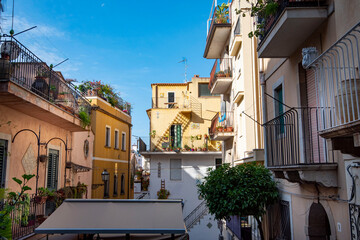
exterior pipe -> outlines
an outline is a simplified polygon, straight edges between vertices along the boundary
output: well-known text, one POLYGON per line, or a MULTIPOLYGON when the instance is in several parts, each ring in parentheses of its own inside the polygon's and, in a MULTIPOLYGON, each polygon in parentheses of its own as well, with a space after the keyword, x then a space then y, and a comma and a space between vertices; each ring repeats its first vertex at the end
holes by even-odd
MULTIPOLYGON (((266 94, 266 86, 265 75, 262 70, 264 69, 261 69, 260 74, 260 82, 262 93, 262 109, 263 119, 263 123, 266 123, 267 121, 267 110, 266 97, 265 92, 266 94)), ((267 133, 266 128, 263 129, 264 141, 264 153, 265 157, 264 166, 267 167, 267 133)))

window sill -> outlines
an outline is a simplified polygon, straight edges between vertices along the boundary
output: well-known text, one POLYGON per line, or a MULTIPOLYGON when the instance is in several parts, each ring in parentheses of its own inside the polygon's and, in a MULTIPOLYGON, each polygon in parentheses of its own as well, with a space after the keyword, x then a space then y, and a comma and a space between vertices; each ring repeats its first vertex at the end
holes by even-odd
POLYGON ((114 148, 115 150, 119 150, 119 148, 114 148))
POLYGON ((103 147, 107 148, 111 148, 111 146, 106 146, 106 145, 103 147))

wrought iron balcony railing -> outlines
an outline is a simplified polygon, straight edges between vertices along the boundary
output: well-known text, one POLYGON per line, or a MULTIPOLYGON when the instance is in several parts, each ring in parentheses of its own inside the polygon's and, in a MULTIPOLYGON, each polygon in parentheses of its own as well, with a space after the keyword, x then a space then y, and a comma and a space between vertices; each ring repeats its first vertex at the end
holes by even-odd
POLYGON ((88 90, 85 94, 85 95, 90 97, 93 96, 97 96, 103 99, 108 102, 114 107, 118 108, 119 109, 125 113, 131 116, 131 104, 122 99, 121 97, 117 96, 116 98, 116 102, 111 102, 111 103, 102 95, 95 91, 88 90))
POLYGON ((44 62, 18 41, 13 37, 5 37, 0 40, 1 46, 0 73, 0 81, 11 81, 30 91, 44 99, 74 115, 78 115, 82 111, 90 112, 90 104, 81 93, 77 91, 72 83, 66 82, 62 76, 58 72, 54 71, 44 62))
POLYGON ((210 74, 209 89, 211 90, 216 81, 220 78, 232 77, 232 70, 233 72, 232 63, 232 59, 230 58, 223 58, 221 59, 216 59, 213 66, 211 71, 210 74))
POLYGON ((190 109, 191 107, 191 101, 185 97, 175 97, 171 99, 169 99, 166 97, 153 97, 152 100, 152 108, 169 109, 178 109, 176 108, 183 109, 190 109))
POLYGON ((334 163, 333 157, 328 155, 331 154, 329 153, 326 140, 318 134, 318 128, 320 124, 319 113, 325 109, 318 108, 308 108, 304 107, 304 108, 291 109, 264 124, 266 135, 265 143, 267 147, 267 159, 269 167, 280 166, 285 166, 307 164, 315 164, 334 163))
POLYGON ((359 75, 360 57, 360 21, 334 44, 327 50, 311 62, 307 62, 305 56, 303 60, 305 67, 310 68, 308 71, 314 71, 316 93, 318 106, 324 109, 319 116, 320 120, 319 130, 326 130, 350 124, 360 120, 360 79, 359 75))
POLYGON ((325 2, 324 0, 279 0, 277 1, 276 1, 278 5, 276 13, 264 19, 264 18, 259 17, 258 20, 260 22, 264 22, 264 27, 262 37, 261 35, 260 40, 265 38, 272 28, 285 9, 285 8, 304 7, 309 7, 324 6, 325 2))

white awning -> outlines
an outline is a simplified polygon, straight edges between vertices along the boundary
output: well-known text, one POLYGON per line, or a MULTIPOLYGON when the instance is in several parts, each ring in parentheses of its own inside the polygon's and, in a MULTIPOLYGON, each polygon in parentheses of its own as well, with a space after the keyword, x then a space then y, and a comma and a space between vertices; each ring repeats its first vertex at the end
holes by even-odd
POLYGON ((186 230, 182 214, 182 208, 181 201, 177 200, 113 200, 91 199, 66 199, 63 203, 54 213, 49 216, 47 220, 35 229, 35 233, 42 234, 65 234, 69 233, 86 234, 180 234, 186 234, 186 230))

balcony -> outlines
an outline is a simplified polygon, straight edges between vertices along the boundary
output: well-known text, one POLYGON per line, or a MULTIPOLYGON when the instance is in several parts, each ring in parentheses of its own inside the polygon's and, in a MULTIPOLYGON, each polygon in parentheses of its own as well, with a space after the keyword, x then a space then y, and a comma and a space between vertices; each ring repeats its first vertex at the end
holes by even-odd
POLYGON ((222 59, 216 59, 212 69, 210 73, 209 89, 211 94, 226 94, 230 92, 232 81, 232 63, 231 58, 224 58, 222 59))
POLYGON ((278 58, 289 57, 320 25, 327 17, 327 7, 324 5, 326 1, 320 0, 300 0, 296 1, 292 0, 279 0, 277 12, 273 15, 265 19, 264 33, 259 44, 258 51, 259 58, 278 58))
POLYGON ((210 20, 210 29, 208 26, 208 33, 207 35, 205 51, 203 57, 209 59, 213 59, 220 58, 224 47, 228 40, 231 30, 231 21, 228 13, 227 15, 219 16, 217 13, 217 8, 216 8, 213 13, 212 18, 208 21, 208 25, 210 20))
POLYGON ((75 88, 70 82, 66 82, 60 73, 54 71, 50 68, 40 59, 14 38, 6 37, 1 39, 2 49, 0 63, 0 100, 1 104, 24 113, 28 115, 61 127, 70 131, 83 131, 81 124, 80 114, 83 115, 83 113, 90 114, 90 104, 75 88))
POLYGON ((234 137, 234 117, 233 112, 225 112, 221 113, 217 113, 212 120, 211 125, 209 132, 211 140, 221 141, 225 141, 229 139, 234 137))
POLYGON ((264 124, 266 137, 265 142, 267 150, 267 162, 268 168, 272 170, 277 178, 284 178, 291 182, 310 183, 317 183, 327 187, 337 187, 337 164, 334 160, 334 157, 331 148, 326 140, 320 136, 318 132, 319 120, 318 116, 323 110, 319 108, 301 108, 295 109, 293 108, 264 124))
MULTIPOLYGON (((316 58, 310 59, 304 55, 304 60, 309 59, 305 64, 307 68, 312 67, 310 71, 314 71, 317 80, 316 91, 317 100, 319 107, 323 110, 319 116, 320 122, 319 130, 322 137, 329 139, 339 138, 341 143, 352 139, 354 134, 360 132, 360 78, 359 74, 360 58, 360 21, 332 46, 322 54, 316 58)), ((346 152, 350 146, 343 146, 346 153, 360 155, 360 151, 346 152)), ((354 142, 351 147, 354 148, 354 142)))
POLYGON ((190 111, 191 109, 191 101, 185 97, 177 97, 170 99, 169 99, 166 97, 153 97, 152 100, 152 108, 157 109, 177 109, 186 111, 190 111))

